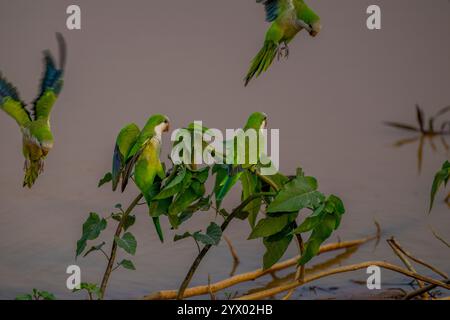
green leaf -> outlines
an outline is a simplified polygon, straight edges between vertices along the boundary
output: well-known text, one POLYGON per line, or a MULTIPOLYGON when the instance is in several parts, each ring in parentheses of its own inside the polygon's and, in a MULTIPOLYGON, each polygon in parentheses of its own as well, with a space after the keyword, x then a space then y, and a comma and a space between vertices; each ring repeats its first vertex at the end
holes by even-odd
POLYGON ((96 246, 93 246, 82 256, 85 257, 90 253, 92 252, 101 250, 102 248, 106 243, 107 242, 102 242, 102 243, 96 246))
POLYGON ((343 203, 341 199, 338 197, 334 195, 330 195, 327 199, 327 202, 333 205, 333 210, 327 212, 335 212, 341 215, 345 213, 345 208, 343 203))
POLYGON ((308 207, 314 207, 319 205, 324 199, 324 195, 317 190, 318 185, 316 179, 312 177, 298 176, 291 181, 285 184, 273 201, 268 207, 267 211, 268 213, 281 212, 297 212, 302 209, 308 207))
POLYGON ((56 300, 56 297, 52 293, 45 291, 39 291, 38 294, 39 297, 45 300, 56 300))
POLYGON ((228 193, 233 187, 240 178, 243 172, 238 172, 233 175, 229 176, 229 171, 232 170, 229 165, 220 165, 216 164, 213 168, 213 171, 216 175, 214 190, 216 201, 216 205, 217 209, 221 209, 221 204, 224 199, 228 193))
POLYGON ((219 245, 222 234, 222 231, 220 227, 216 223, 212 222, 211 223, 207 229, 206 234, 203 234, 199 232, 194 233, 193 235, 194 239, 206 245, 219 245))
POLYGON ((429 213, 432 210, 436 194, 438 190, 443 184, 446 186, 450 177, 450 163, 449 161, 445 161, 441 169, 436 174, 434 178, 431 190, 430 198, 430 202, 429 213))
POLYGON ((218 245, 222 236, 222 231, 220 226, 213 222, 211 222, 207 229, 207 230, 206 234, 213 239, 215 243, 213 244, 218 245))
POLYGON ((162 215, 167 215, 169 207, 172 202, 172 198, 167 198, 159 200, 155 201, 152 201, 151 205, 149 207, 149 215, 152 217, 158 217, 162 215))
MULTIPOLYGON (((261 191, 261 183, 257 176, 247 170, 242 173, 240 178, 242 187, 242 194, 241 201, 245 201, 249 197, 261 191)), ((257 198, 249 203, 243 210, 247 212, 249 222, 252 229, 255 225, 257 216, 260 210, 262 202, 262 198, 257 198)))
POLYGON ((174 240, 173 240, 174 242, 179 241, 185 239, 189 237, 192 237, 192 234, 188 232, 183 233, 185 234, 178 235, 178 234, 174 236, 174 240))
POLYGON ((109 173, 106 173, 102 179, 100 180, 98 184, 98 188, 99 188, 105 184, 111 182, 112 180, 112 176, 111 172, 107 172, 109 173))
POLYGON ((205 167, 200 169, 199 170, 194 172, 193 177, 195 179, 202 184, 203 184, 207 181, 209 174, 209 167, 205 167))
POLYGON ((169 216, 175 216, 184 211, 192 204, 203 196, 205 189, 204 185, 200 185, 197 189, 190 187, 184 191, 178 194, 170 205, 168 210, 169 216))
POLYGON ((20 295, 15 298, 15 300, 33 300, 33 298, 31 294, 22 294, 24 295, 20 295))
POLYGON ((187 171, 184 167, 180 167, 181 169, 182 170, 178 171, 176 176, 170 181, 162 189, 153 199, 155 200, 159 200, 171 197, 180 192, 183 187, 183 183, 187 175, 187 171))
POLYGON ((136 217, 133 215, 128 215, 125 219, 123 226, 124 230, 125 231, 126 231, 132 226, 133 226, 136 220, 136 217))
POLYGON ((291 214, 286 214, 274 216, 269 216, 266 218, 260 220, 254 228, 251 233, 248 239, 254 239, 262 237, 267 237, 275 234, 281 231, 291 222, 295 219, 295 215, 291 214))
POLYGON ((118 246, 124 250, 128 253, 132 255, 136 253, 137 242, 134 236, 129 232, 128 232, 124 234, 122 238, 120 238, 116 236, 114 238, 118 246))
POLYGON ((311 231, 313 229, 319 224, 322 217, 322 213, 324 212, 325 204, 323 204, 317 208, 311 215, 304 220, 302 224, 292 231, 293 234, 297 234, 311 231))
POLYGON ((263 268, 268 269, 280 260, 286 251, 289 245, 293 238, 293 236, 291 233, 291 228, 287 227, 280 232, 264 239, 263 242, 266 248, 266 251, 263 258, 263 268))
POLYGON ((136 270, 136 269, 132 261, 125 259, 122 260, 122 261, 118 263, 121 266, 127 269, 132 270, 136 270))
POLYGON ((97 213, 91 212, 88 218, 83 225, 82 230, 82 237, 77 241, 76 258, 82 253, 86 246, 88 240, 95 240, 106 227, 108 222, 104 219, 99 217, 97 213))
POLYGON ((332 233, 335 229, 337 225, 336 215, 326 213, 322 218, 320 222, 314 229, 310 237, 306 243, 304 252, 299 261, 299 264, 303 265, 305 264, 318 254, 321 245, 325 240, 329 238, 332 233))

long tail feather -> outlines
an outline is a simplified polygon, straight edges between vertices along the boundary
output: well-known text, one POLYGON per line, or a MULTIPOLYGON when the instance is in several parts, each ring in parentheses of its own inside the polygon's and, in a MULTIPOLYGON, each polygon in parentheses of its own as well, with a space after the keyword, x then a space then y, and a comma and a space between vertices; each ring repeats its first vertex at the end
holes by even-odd
POLYGON ((30 188, 33 186, 39 175, 42 172, 43 164, 42 160, 36 160, 38 161, 31 160, 31 161, 25 164, 25 174, 23 183, 23 187, 27 187, 30 188))
POLYGON ((159 217, 152 217, 153 222, 159 238, 162 243, 164 242, 164 239, 162 229, 160 223, 159 217))
POLYGON ((245 85, 246 87, 253 77, 257 77, 263 72, 265 72, 270 66, 275 58, 278 46, 276 43, 267 40, 262 48, 252 61, 252 63, 245 78, 245 85))
POLYGON ((57 43, 58 41, 58 46, 60 61, 60 70, 64 70, 65 68, 66 63, 67 59, 67 45, 64 38, 62 34, 58 32, 57 34, 56 32, 57 43))

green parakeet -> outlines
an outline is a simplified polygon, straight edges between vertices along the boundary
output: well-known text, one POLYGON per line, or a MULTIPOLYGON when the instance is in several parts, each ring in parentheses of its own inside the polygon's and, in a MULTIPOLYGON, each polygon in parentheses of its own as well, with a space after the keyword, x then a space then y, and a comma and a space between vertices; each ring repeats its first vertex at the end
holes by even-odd
MULTIPOLYGON (((169 131, 169 119, 163 115, 157 114, 150 117, 141 132, 136 124, 130 124, 124 127, 119 134, 116 142, 116 146, 113 159, 113 168, 112 172, 113 178, 113 188, 115 191, 121 176, 122 182, 121 188, 123 192, 126 187, 134 169, 134 180, 137 186, 143 195, 150 209, 152 199, 155 195, 152 188, 155 178, 159 177, 161 180, 165 178, 165 174, 163 166, 160 160, 160 153, 162 133, 169 131)), ((163 241, 163 236, 159 221, 159 217, 152 217, 156 230, 161 241, 163 241)))
POLYGON ((245 85, 246 87, 253 77, 257 77, 268 69, 272 63, 277 54, 279 58, 284 53, 287 58, 289 52, 288 45, 300 30, 306 29, 312 37, 316 36, 321 30, 320 18, 316 13, 307 6, 303 0, 255 0, 265 5, 266 17, 266 22, 272 22, 266 34, 264 44, 262 48, 253 60, 245 78, 245 85))
POLYGON ((60 64, 58 69, 53 58, 49 51, 44 51, 44 57, 45 71, 42 80, 39 95, 33 103, 32 112, 29 112, 25 104, 20 98, 17 90, 4 78, 0 75, 0 108, 12 117, 18 124, 21 130, 23 137, 23 154, 25 158, 25 163, 24 168, 25 174, 23 185, 31 188, 38 176, 43 170, 44 164, 44 160, 54 145, 54 141, 50 125, 50 113, 63 87, 63 77, 66 58, 66 47, 64 39, 61 34, 57 33, 57 39, 59 47, 60 59, 60 64))
MULTIPOLYGON (((243 189, 242 200, 245 200, 250 194, 255 192, 255 190, 258 186, 258 182, 252 174, 246 170, 241 169, 247 169, 253 165, 249 163, 249 144, 245 142, 245 147, 246 163, 242 164, 237 164, 237 155, 235 151, 234 156, 234 164, 228 164, 218 168, 216 166, 216 181, 215 188, 216 206, 219 210, 222 201, 237 181, 241 180, 243 189)), ((255 112, 250 115, 244 128, 244 132, 250 129, 258 131, 267 127, 267 114, 260 112, 255 112)), ((251 212, 256 216, 257 212, 260 210, 256 199, 246 207, 245 210, 251 212)), ((258 135, 258 143, 257 150, 258 154, 257 159, 259 161, 260 150, 263 146, 258 135)), ((236 139, 233 147, 236 149, 236 139)), ((253 219, 251 219, 251 224, 253 225, 253 219)))

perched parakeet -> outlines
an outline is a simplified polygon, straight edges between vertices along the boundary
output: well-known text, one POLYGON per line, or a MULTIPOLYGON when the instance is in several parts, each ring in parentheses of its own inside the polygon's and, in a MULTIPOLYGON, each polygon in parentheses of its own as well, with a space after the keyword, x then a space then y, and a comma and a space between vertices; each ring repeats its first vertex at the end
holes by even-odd
POLYGON ((307 6, 303 0, 255 0, 265 5, 266 17, 266 21, 272 23, 266 34, 263 47, 253 60, 251 65, 245 78, 245 85, 246 87, 253 77, 257 77, 269 68, 277 54, 279 58, 283 53, 287 57, 289 53, 288 45, 293 38, 303 29, 307 30, 311 36, 315 37, 321 30, 320 18, 316 13, 307 6))
POLYGON ((136 142, 140 134, 140 129, 136 124, 132 123, 123 127, 117 136, 115 148, 113 157, 112 170, 112 187, 113 191, 117 191, 116 190, 121 178, 125 171, 126 159, 131 149, 136 142))
MULTIPOLYGON (((249 156, 250 148, 248 143, 245 143, 245 147, 246 163, 242 164, 237 164, 237 155, 235 151, 234 156, 234 164, 226 164, 226 170, 222 169, 223 170, 216 169, 216 182, 215 187, 216 207, 220 208, 221 203, 227 194, 236 183, 237 181, 241 180, 243 189, 242 200, 244 200, 253 192, 256 187, 257 181, 255 181, 254 176, 246 170, 241 170, 251 167, 253 164, 248 163, 250 158, 249 156)), ((244 132, 250 129, 253 129, 258 131, 267 127, 267 114, 260 112, 255 112, 250 115, 244 128, 244 132)), ((256 149, 258 153, 257 160, 259 161, 260 150, 263 145, 258 136, 258 145, 256 149)), ((259 207, 255 204, 256 201, 249 204, 246 209, 252 207, 254 211, 259 211, 259 207)), ((233 147, 236 147, 236 139, 233 147)))
MULTIPOLYGON (((154 196, 151 192, 154 181, 157 176, 161 179, 166 178, 163 166, 160 160, 160 154, 162 133, 169 131, 169 119, 163 115, 157 114, 150 117, 147 122, 142 131, 138 132, 139 128, 135 125, 131 124, 123 128, 119 134, 116 144, 113 163, 113 188, 116 188, 120 175, 122 175, 122 190, 123 192, 134 169, 134 180, 137 186, 143 195, 150 209, 152 198, 154 196)), ((163 241, 163 236, 159 221, 159 217, 152 217, 160 240, 163 241)))
POLYGON ((50 125, 50 113, 63 87, 63 77, 66 58, 66 47, 64 39, 60 33, 56 34, 59 47, 60 59, 60 64, 58 69, 53 58, 49 51, 44 51, 44 57, 45 71, 43 76, 39 95, 33 103, 32 114, 27 110, 26 105, 20 98, 16 89, 4 78, 0 75, 0 108, 12 117, 18 124, 21 130, 23 137, 23 154, 25 158, 25 163, 24 168, 25 174, 23 185, 31 188, 38 176, 43 170, 44 164, 44 160, 49 152, 53 148, 54 141, 50 125))

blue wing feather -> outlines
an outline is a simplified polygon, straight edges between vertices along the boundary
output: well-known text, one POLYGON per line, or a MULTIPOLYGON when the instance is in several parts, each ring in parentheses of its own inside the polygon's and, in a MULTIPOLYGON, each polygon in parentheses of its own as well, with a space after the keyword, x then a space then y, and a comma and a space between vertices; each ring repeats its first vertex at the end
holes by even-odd
POLYGON ((43 77, 41 81, 41 85, 38 97, 34 100, 33 105, 33 114, 36 115, 36 109, 37 103, 47 90, 52 90, 57 96, 61 92, 63 84, 63 76, 66 59, 66 44, 63 37, 60 33, 56 34, 58 40, 60 59, 60 68, 57 67, 53 58, 51 54, 48 50, 44 52, 44 61, 45 69, 43 77))
POLYGON ((266 17, 266 21, 268 22, 272 22, 277 19, 279 13, 279 9, 278 0, 257 0, 258 3, 263 3, 265 7, 266 17))
POLYGON ((19 95, 16 88, 3 77, 1 73, 0 74, 0 102, 7 97, 9 97, 17 101, 21 101, 19 97, 19 95))

